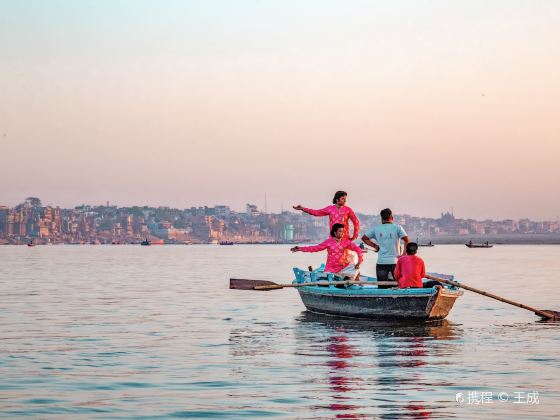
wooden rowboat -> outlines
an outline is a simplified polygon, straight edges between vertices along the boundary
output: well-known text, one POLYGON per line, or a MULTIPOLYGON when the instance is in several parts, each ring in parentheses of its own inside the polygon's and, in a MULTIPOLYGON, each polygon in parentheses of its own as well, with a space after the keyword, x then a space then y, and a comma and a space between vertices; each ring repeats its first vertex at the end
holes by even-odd
MULTIPOLYGON (((402 289, 393 288, 389 289, 380 289, 375 284, 337 287, 332 285, 326 287, 311 285, 297 288, 303 303, 308 310, 315 313, 356 318, 395 320, 426 321, 443 319, 448 315, 456 300, 464 292, 453 286, 437 286, 428 288, 402 289)), ((294 272, 296 277, 292 284, 307 283, 326 279, 321 270, 305 271, 294 267, 294 272)), ((373 277, 360 276, 360 281, 366 281, 377 282, 373 277)), ((454 276, 444 275, 437 275, 443 278, 452 280, 454 276)), ((327 279, 332 282, 334 278, 332 274, 328 274, 327 279)))

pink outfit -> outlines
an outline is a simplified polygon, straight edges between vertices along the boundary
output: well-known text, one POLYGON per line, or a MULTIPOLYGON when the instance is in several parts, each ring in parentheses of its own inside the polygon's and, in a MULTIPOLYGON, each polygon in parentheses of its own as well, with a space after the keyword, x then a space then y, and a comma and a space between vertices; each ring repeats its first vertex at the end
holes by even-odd
POLYGON ((328 253, 326 266, 324 272, 337 273, 344 269, 349 263, 346 250, 348 249, 354 251, 358 254, 359 262, 360 264, 363 260, 363 252, 359 247, 347 238, 343 238, 339 241, 332 237, 330 237, 320 244, 313 246, 307 246, 298 248, 303 252, 318 252, 327 249, 328 253))
POLYGON ((350 207, 344 206, 338 208, 335 204, 322 209, 316 210, 307 208, 303 208, 303 211, 314 216, 329 216, 329 229, 331 229, 334 224, 339 223, 344 225, 344 238, 348 238, 354 240, 358 237, 359 229, 359 221, 352 209, 350 207), (349 224, 348 222, 349 218, 352 222, 354 227, 353 236, 350 238, 349 231, 349 224))
POLYGON ((395 278, 398 282, 398 288, 423 288, 422 278, 426 276, 425 265, 423 260, 419 257, 415 255, 406 255, 398 258, 394 273, 395 273, 395 278))

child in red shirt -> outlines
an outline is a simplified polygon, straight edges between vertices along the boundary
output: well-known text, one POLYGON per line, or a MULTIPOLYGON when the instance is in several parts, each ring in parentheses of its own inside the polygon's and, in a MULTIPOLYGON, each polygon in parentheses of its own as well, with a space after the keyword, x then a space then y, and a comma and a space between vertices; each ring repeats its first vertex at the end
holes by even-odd
POLYGON ((399 257, 395 269, 395 278, 398 282, 398 288, 423 288, 422 278, 426 276, 425 266, 424 262, 420 257, 416 256, 418 245, 412 241, 406 244, 406 255, 399 257))

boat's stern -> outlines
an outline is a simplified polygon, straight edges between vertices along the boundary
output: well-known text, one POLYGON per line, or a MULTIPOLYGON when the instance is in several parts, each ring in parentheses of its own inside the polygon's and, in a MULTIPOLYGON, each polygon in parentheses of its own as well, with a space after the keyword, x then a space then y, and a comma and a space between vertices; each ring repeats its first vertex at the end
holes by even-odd
POLYGON ((463 294, 463 291, 441 286, 435 286, 437 292, 429 303, 426 309, 428 320, 437 320, 446 318, 453 306, 457 298, 463 294))

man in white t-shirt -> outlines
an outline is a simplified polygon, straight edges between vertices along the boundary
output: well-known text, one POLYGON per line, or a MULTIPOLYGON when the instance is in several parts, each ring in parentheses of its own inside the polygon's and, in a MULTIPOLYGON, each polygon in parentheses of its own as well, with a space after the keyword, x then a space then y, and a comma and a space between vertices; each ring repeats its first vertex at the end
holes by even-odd
MULTIPOLYGON (((401 255, 400 241, 403 240, 405 249, 409 239, 404 229, 400 225, 393 223, 393 218, 392 211, 387 208, 380 212, 382 224, 376 226, 365 233, 362 237, 363 242, 374 248, 375 252, 378 252, 378 256, 376 268, 376 276, 378 281, 390 281, 395 279, 394 271, 397 262, 397 258, 401 255), (393 278, 388 278, 390 273, 393 278)), ((378 288, 386 288, 383 285, 378 288)))

